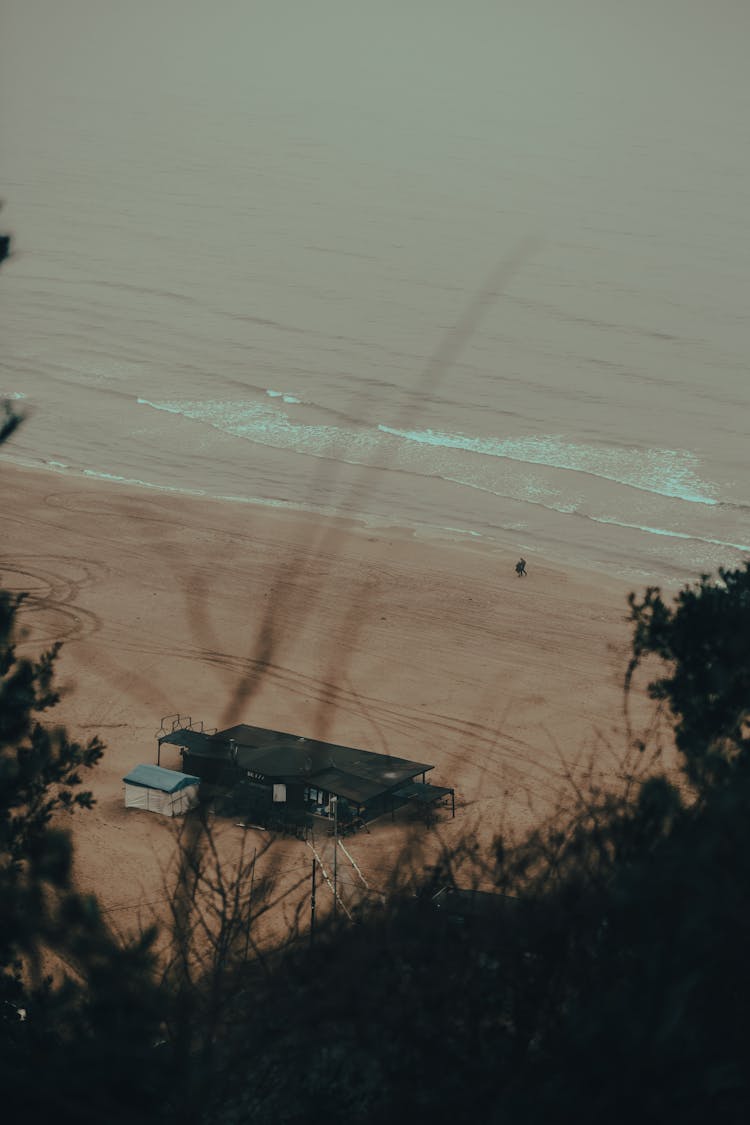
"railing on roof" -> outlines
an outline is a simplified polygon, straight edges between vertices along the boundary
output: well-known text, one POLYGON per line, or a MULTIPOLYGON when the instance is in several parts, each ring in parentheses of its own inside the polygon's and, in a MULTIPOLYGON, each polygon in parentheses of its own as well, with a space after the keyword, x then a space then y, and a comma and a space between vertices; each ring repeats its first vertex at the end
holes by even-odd
POLYGON ((191 716, 184 716, 178 713, 160 718, 160 729, 156 732, 155 737, 159 742, 168 735, 180 730, 186 730, 195 731, 212 735, 217 733, 217 727, 205 728, 203 720, 193 720, 191 716))

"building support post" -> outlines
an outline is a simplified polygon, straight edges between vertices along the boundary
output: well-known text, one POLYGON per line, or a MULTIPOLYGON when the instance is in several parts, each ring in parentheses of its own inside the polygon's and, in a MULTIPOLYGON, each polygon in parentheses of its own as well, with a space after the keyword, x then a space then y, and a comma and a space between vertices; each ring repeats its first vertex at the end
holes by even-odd
POLYGON ((338 896, 337 889, 337 866, 338 844, 338 798, 334 796, 333 800, 334 806, 334 847, 333 870, 334 903, 333 907, 334 919, 337 915, 338 896))
POLYGON ((257 846, 253 853, 253 857, 251 869, 251 881, 248 901, 247 912, 246 938, 245 947, 245 961, 247 961, 252 921, 252 904, 254 885, 255 866, 257 853, 257 846))
POLYGON ((314 942, 315 922, 316 900, 316 859, 313 855, 312 865, 311 884, 311 903, 310 926, 310 946, 312 949, 314 942))

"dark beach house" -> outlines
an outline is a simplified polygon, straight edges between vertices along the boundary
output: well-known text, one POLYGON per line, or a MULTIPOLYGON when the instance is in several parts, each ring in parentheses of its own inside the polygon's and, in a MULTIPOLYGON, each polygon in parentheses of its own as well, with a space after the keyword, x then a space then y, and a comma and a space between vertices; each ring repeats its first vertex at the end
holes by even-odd
POLYGON ((426 782, 426 775, 433 765, 242 724, 213 733, 177 716, 166 731, 164 721, 158 737, 158 762, 164 743, 180 748, 183 770, 228 795, 228 811, 270 826, 289 827, 336 819, 341 829, 366 822, 411 802, 427 809, 449 797, 455 814, 455 790, 426 782))

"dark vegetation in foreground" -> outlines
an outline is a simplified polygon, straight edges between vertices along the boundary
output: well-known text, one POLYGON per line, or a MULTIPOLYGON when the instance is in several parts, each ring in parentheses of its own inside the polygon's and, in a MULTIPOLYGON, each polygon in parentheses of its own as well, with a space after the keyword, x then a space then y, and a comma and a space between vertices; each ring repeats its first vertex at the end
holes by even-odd
POLYGON ((650 693, 673 728, 682 768, 677 784, 665 774, 654 746, 634 745, 616 788, 602 789, 592 778, 561 795, 559 811, 522 840, 496 840, 490 854, 482 855, 467 841, 426 872, 406 853, 384 897, 351 924, 340 916, 320 923, 312 946, 300 921, 275 951, 257 949, 254 926, 277 894, 272 881, 258 882, 248 902, 249 863, 223 872, 208 820, 188 817, 180 838, 180 869, 171 891, 169 932, 124 939, 110 929, 94 900, 71 887, 71 844, 61 814, 91 807, 82 777, 101 757, 101 742, 77 743, 45 719, 58 700, 53 678, 57 647, 31 661, 16 655, 18 598, 0 591, 0 1103, 8 1121, 257 1123, 461 1120, 468 1111, 480 1122, 750 1121, 750 817, 750 564, 687 588, 668 606, 656 588, 629 599, 634 645, 625 678, 626 695, 638 670, 650 678, 650 693), (479 886, 493 893, 474 896, 450 892, 479 886))

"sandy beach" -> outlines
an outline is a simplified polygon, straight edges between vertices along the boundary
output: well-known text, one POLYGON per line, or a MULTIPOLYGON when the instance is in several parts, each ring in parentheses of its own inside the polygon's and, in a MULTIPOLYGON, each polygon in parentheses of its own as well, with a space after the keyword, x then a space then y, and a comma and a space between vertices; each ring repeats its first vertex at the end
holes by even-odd
MULTIPOLYGON (((124 807, 122 776, 137 763, 156 761, 156 736, 162 717, 180 712, 215 728, 243 722, 433 763, 432 781, 456 787, 457 818, 442 817, 438 832, 443 840, 468 831, 488 839, 508 817, 520 826, 542 816, 568 768, 593 751, 605 773, 625 746, 622 683, 630 634, 625 619, 627 586, 594 573, 561 569, 540 558, 530 558, 528 578, 516 578, 513 556, 451 541, 419 541, 397 528, 376 534, 365 526, 249 506, 170 496, 4 465, 1 477, 6 533, 0 575, 3 588, 29 592, 21 618, 27 633, 19 648, 29 654, 62 640, 58 679, 66 693, 55 715, 80 740, 100 733, 108 748, 90 780, 97 807, 73 818, 77 880, 125 925, 161 896, 162 875, 173 849, 171 821, 124 807)), ((399 828, 384 820, 355 842, 360 862, 372 873, 392 856, 399 828)), ((288 841, 282 846, 292 868, 307 863, 303 845, 288 841)), ((161 764, 179 767, 177 753, 166 753, 161 764)))

